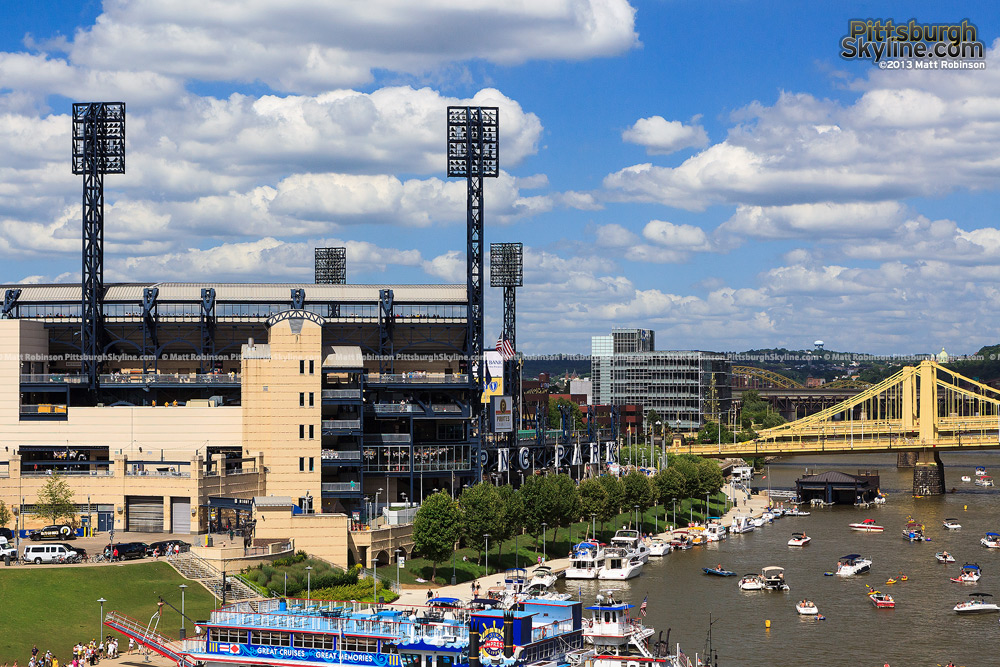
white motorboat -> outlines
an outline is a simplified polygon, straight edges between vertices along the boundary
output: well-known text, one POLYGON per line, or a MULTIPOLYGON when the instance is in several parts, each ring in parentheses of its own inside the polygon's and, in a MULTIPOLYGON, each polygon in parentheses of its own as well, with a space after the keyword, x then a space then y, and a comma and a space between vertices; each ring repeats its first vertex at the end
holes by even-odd
POLYGON ((792 537, 788 541, 788 546, 797 546, 799 547, 807 545, 811 540, 812 538, 800 532, 792 533, 792 537))
POLYGON ((570 565, 564 573, 565 579, 596 579, 599 571, 604 562, 604 549, 597 541, 586 541, 575 546, 570 565))
POLYGON ((604 566, 598 571, 598 580, 626 580, 638 576, 641 572, 643 565, 641 558, 622 548, 611 547, 606 550, 604 566))
POLYGON ((762 513, 761 517, 765 522, 769 523, 773 523, 774 519, 777 518, 773 510, 766 510, 762 513))
POLYGON ((769 566, 762 569, 761 573, 764 583, 765 590, 773 590, 786 591, 790 589, 785 580, 784 573, 784 568, 777 566, 769 566))
POLYGON ((801 615, 819 615, 818 607, 811 600, 800 600, 795 606, 797 612, 801 615))
POLYGON ((975 480, 975 484, 982 487, 994 487, 994 482, 992 476, 983 476, 979 477, 975 480))
POLYGON ((785 515, 790 516, 809 516, 810 512, 802 510, 797 507, 793 507, 785 510, 785 515))
POLYGON ((691 549, 693 545, 693 542, 690 535, 687 530, 674 530, 671 535, 670 546, 672 550, 684 550, 691 549))
POLYGON ((752 524, 755 528, 759 528, 763 526, 767 523, 767 520, 762 517, 752 517, 750 520, 752 524))
POLYGON ((951 581, 958 583, 975 583, 979 581, 982 575, 981 568, 975 563, 965 563, 962 567, 959 576, 951 578, 951 581))
POLYGON ((956 613, 965 614, 991 613, 1000 611, 1000 607, 996 603, 992 601, 992 595, 987 593, 972 593, 968 601, 959 603, 953 608, 956 613))
POLYGON ((936 552, 935 556, 936 560, 940 563, 946 563, 955 562, 956 559, 947 551, 936 552))
POLYGON ((978 477, 985 476, 987 473, 986 468, 981 466, 977 466, 975 469, 975 473, 974 474, 978 477))
POLYGON ((918 542, 926 540, 924 533, 924 525, 916 521, 911 520, 907 522, 902 531, 902 538, 912 542, 918 542))
POLYGON ((993 532, 989 532, 979 541, 983 546, 987 548, 1000 548, 1000 534, 993 532))
POLYGON ((738 583, 738 589, 745 591, 754 591, 763 590, 765 587, 764 579, 760 574, 752 573, 743 576, 738 583))
POLYGON ((963 528, 956 518, 946 518, 942 523, 945 529, 956 530, 963 528))
POLYGON ((708 542, 718 542, 726 539, 727 533, 727 529, 717 520, 709 520, 705 527, 704 534, 708 542))
POLYGON ((528 586, 539 585, 543 588, 547 589, 554 585, 558 578, 558 575, 552 571, 551 567, 544 565, 540 565, 530 572, 532 573, 528 582, 528 586))
POLYGON ((970 482, 972 481, 970 476, 966 475, 962 475, 964 476, 961 476, 961 481, 964 482, 970 482))
POLYGON ((874 519, 868 518, 859 523, 852 523, 848 525, 852 530, 864 532, 884 532, 884 527, 875 523, 874 519))
POLYGON ((729 528, 729 533, 739 534, 753 532, 755 526, 750 517, 745 515, 735 515, 733 518, 729 528))
POLYGON ((649 544, 650 556, 659 557, 665 556, 667 554, 671 551, 671 547, 669 543, 661 538, 653 538, 649 544))
POLYGON ((850 554, 839 559, 836 572, 837 576, 851 576, 864 573, 870 571, 872 564, 871 559, 866 558, 858 554, 850 554))
POLYGON ((642 541, 639 531, 630 529, 622 529, 617 531, 611 542, 610 546, 620 548, 630 552, 632 556, 637 557, 644 563, 648 562, 649 552, 649 547, 642 541))

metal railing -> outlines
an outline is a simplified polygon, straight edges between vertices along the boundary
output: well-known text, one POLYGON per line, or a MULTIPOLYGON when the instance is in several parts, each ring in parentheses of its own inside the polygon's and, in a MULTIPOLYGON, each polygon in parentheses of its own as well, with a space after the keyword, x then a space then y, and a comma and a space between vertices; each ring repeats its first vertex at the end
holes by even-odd
POLYGON ((171 383, 188 384, 232 384, 241 382, 241 374, 227 374, 221 373, 217 374, 177 373, 172 374, 150 373, 112 373, 99 375, 99 382, 103 385, 171 383))
POLYGON ((463 413, 463 408, 460 406, 452 404, 432 404, 431 407, 432 412, 439 413, 455 413, 459 414, 463 413))
POLYGON ((324 492, 334 493, 343 492, 361 492, 361 485, 357 482, 330 482, 328 483, 321 483, 321 491, 324 492))
POLYGON ((398 414, 420 412, 424 412, 418 405, 386 403, 378 403, 373 405, 374 412, 377 414, 398 414))
POLYGON ((337 460, 360 461, 362 457, 361 451, 347 451, 323 450, 321 456, 322 460, 337 460))
POLYGON ((323 389, 321 395, 323 399, 348 398, 361 398, 361 389, 323 389))
POLYGON ((322 420, 322 429, 361 429, 361 424, 360 420, 356 419, 354 420, 322 420))
MULTIPOLYGON (((115 476, 113 472, 109 470, 75 471, 73 470, 57 470, 55 474, 57 474, 61 477, 69 476, 82 477, 110 477, 115 476)), ((53 470, 37 471, 21 471, 21 477, 50 476, 53 474, 53 470)))
POLYGON ((190 478, 191 474, 190 470, 183 471, 179 469, 175 469, 161 470, 157 469, 151 470, 132 470, 126 469, 124 474, 127 476, 143 476, 166 477, 183 477, 190 478))
POLYGON ((365 434, 364 438, 364 442, 369 443, 408 443, 412 440, 410 434, 405 434, 401 433, 393 434, 383 433, 385 434, 365 434))
POLYGON ((35 405, 20 405, 19 414, 26 415, 40 414, 43 415, 61 415, 65 416, 67 413, 67 404, 39 404, 35 405))
POLYGON ((414 383, 439 384, 466 384, 470 381, 468 375, 464 374, 429 374, 421 372, 412 372, 414 373, 392 374, 370 374, 366 377, 368 384, 378 384, 401 383, 405 384, 414 383))
POLYGON ((87 382, 87 377, 83 375, 67 374, 20 374, 20 382, 25 383, 59 383, 82 384, 87 382))

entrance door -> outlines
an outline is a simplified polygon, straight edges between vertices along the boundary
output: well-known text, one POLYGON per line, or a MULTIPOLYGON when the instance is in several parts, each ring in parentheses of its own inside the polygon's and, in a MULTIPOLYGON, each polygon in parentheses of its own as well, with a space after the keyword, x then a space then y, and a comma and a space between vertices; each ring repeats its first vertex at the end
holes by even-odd
POLYGON ((134 532, 163 533, 163 498, 156 496, 145 497, 141 496, 126 496, 126 530, 134 532))
POLYGON ((190 498, 171 497, 171 532, 175 534, 190 534, 191 505, 190 498))

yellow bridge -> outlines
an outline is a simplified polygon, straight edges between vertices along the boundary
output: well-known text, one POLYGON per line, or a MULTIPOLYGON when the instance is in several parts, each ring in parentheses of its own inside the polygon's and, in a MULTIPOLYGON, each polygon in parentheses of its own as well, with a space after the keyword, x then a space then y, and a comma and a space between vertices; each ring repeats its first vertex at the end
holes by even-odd
POLYGON ((928 359, 917 366, 908 366, 883 381, 840 403, 810 416, 760 432, 756 439, 740 443, 692 444, 679 450, 710 457, 765 456, 824 453, 913 451, 918 453, 915 474, 915 492, 941 493, 944 485, 943 472, 937 451, 951 449, 1000 448, 1000 391, 954 372, 928 359), (941 490, 932 478, 929 487, 918 483, 917 477, 926 477, 929 472, 921 466, 936 466, 941 490))

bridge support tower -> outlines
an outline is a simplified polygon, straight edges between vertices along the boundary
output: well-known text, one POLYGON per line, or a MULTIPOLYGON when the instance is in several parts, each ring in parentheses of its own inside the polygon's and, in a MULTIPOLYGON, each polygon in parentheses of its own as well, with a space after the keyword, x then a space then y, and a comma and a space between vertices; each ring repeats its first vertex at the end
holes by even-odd
POLYGON ((916 464, 919 452, 907 451, 897 453, 897 468, 913 468, 916 464))
POLYGON ((938 450, 934 449, 923 449, 918 452, 913 474, 913 494, 921 496, 940 495, 945 493, 946 487, 944 469, 938 450))

